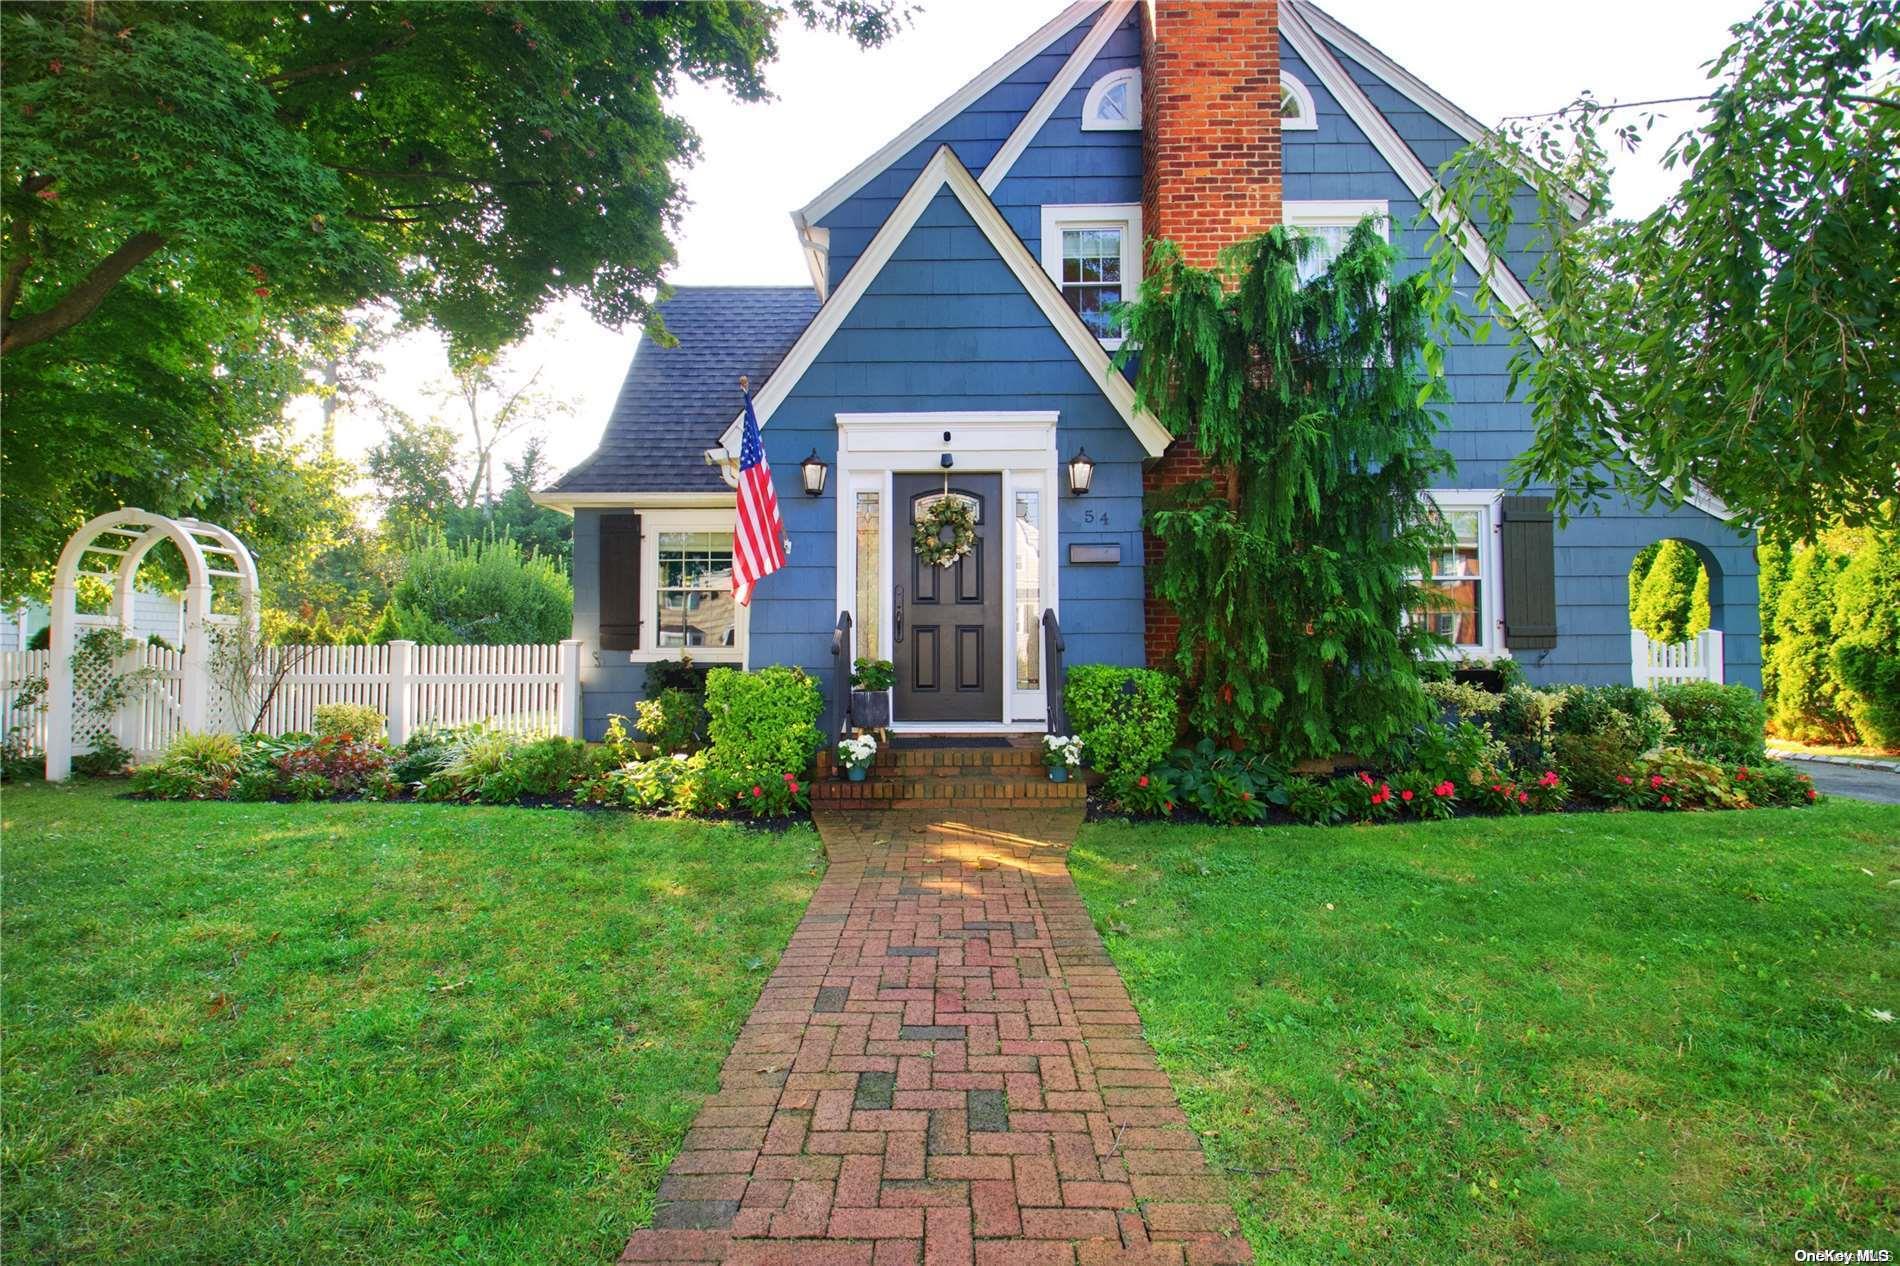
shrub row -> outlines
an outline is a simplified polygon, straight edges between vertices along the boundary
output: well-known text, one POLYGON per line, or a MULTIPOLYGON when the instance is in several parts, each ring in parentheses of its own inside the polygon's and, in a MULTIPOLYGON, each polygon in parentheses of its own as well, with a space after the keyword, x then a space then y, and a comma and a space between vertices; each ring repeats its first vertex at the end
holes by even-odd
POLYGON ((1223 823, 1259 822, 1276 811, 1303 822, 1329 822, 1444 817, 1461 812, 1520 813, 1583 807, 1686 809, 1805 804, 1815 798, 1806 777, 1765 759, 1762 701, 1747 687, 1695 683, 1648 690, 1624 686, 1535 689, 1520 682, 1497 694, 1442 677, 1425 688, 1443 711, 1441 719, 1418 728, 1386 751, 1363 756, 1365 767, 1345 777, 1297 776, 1254 752, 1229 750, 1207 740, 1173 748, 1176 711, 1166 675, 1142 669, 1074 669, 1066 699, 1074 728, 1111 804, 1135 815, 1169 815, 1186 810, 1223 823))
POLYGON ((354 797, 490 803, 558 802, 633 809, 780 817, 808 806, 804 779, 821 737, 816 725, 823 702, 815 681, 795 669, 771 668, 748 674, 729 668, 677 679, 642 714, 642 726, 661 751, 633 742, 621 717, 613 719, 605 742, 596 746, 560 737, 527 739, 481 725, 423 731, 394 748, 385 742, 382 714, 358 705, 330 705, 317 709, 315 733, 277 736, 181 735, 158 761, 133 771, 134 793, 160 799, 319 800, 354 797), (704 734, 712 745, 688 753, 704 734), (703 680, 703 699, 690 688, 703 680))

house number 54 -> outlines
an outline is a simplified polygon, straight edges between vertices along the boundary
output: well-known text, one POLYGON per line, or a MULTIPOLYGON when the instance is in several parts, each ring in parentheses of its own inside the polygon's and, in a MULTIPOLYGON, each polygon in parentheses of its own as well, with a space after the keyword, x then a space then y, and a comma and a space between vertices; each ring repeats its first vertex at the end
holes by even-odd
POLYGON ((1094 509, 1085 509, 1083 518, 1085 523, 1094 524, 1099 522, 1103 526, 1108 526, 1110 522, 1109 513, 1105 511, 1098 514, 1094 509))

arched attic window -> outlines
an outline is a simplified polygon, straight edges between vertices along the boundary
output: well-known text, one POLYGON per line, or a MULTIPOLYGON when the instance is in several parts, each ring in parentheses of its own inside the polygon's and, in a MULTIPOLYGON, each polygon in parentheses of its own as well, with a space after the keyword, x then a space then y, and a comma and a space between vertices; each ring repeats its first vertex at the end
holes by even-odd
POLYGON ((1317 130, 1317 117, 1312 93, 1303 82, 1296 77, 1283 71, 1281 75, 1281 130, 1317 130))
POLYGON ((1081 126, 1083 130, 1138 130, 1141 125, 1141 78, 1139 69, 1129 68, 1108 73, 1097 80, 1088 91, 1083 105, 1081 126))

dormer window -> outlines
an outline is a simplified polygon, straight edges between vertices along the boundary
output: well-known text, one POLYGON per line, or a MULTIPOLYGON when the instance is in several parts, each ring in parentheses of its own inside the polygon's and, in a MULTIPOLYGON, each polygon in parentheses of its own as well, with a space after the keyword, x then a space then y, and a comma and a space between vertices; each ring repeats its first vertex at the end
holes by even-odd
POLYGON ((1317 122, 1314 100, 1311 92, 1303 82, 1296 77, 1282 71, 1281 78, 1281 130, 1317 130, 1317 122))
POLYGON ((1083 105, 1081 126, 1083 130, 1138 130, 1141 125, 1141 80, 1139 70, 1131 68, 1112 72, 1098 79, 1088 91, 1083 105))

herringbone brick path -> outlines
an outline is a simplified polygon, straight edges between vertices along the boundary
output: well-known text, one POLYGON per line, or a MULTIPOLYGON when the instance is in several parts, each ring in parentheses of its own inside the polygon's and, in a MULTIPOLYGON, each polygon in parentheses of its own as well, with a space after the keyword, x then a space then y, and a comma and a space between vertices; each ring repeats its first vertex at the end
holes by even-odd
POLYGON ((919 1265, 1191 1266, 1251 1262, 1219 1177, 1210 1172, 1068 873, 1064 853, 1082 819, 1079 809, 970 812, 821 812, 816 816, 831 867, 721 1072, 721 1091, 704 1106, 661 1187, 653 1228, 633 1234, 622 1261, 854 1266, 919 1265))

